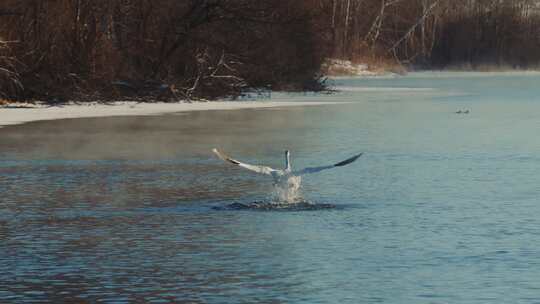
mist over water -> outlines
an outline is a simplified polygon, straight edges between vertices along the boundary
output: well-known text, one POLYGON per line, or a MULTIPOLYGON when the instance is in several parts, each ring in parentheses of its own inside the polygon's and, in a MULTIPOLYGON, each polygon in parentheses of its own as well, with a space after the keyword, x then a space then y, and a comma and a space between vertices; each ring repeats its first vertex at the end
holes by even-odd
POLYGON ((13 303, 57 302, 154 303, 164 302, 211 303, 528 303, 540 302, 537 284, 540 273, 534 266, 540 263, 540 204, 540 142, 536 133, 540 126, 540 76, 533 73, 511 74, 416 73, 405 77, 377 79, 337 79, 334 86, 352 88, 333 95, 273 94, 274 99, 351 101, 343 105, 232 111, 216 111, 145 117, 121 117, 40 122, 0 128, 0 302, 13 303), (210 152, 216 146, 241 161, 279 168, 283 167, 283 151, 289 148, 294 169, 331 164, 362 151, 365 155, 351 165, 303 177, 299 193, 276 193, 271 179, 223 163, 210 152), (297 210, 258 212, 251 210, 216 210, 212 207, 272 200, 275 195, 337 206, 333 209, 297 210), (470 115, 454 114, 459 109, 470 109, 470 115))

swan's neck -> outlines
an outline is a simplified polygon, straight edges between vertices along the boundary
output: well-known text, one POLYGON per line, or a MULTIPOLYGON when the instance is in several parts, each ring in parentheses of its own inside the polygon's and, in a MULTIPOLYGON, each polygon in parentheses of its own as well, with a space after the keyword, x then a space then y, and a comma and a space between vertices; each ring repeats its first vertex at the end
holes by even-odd
POLYGON ((290 156, 290 152, 288 151, 286 151, 285 154, 285 171, 286 171, 290 172, 291 170, 290 156))

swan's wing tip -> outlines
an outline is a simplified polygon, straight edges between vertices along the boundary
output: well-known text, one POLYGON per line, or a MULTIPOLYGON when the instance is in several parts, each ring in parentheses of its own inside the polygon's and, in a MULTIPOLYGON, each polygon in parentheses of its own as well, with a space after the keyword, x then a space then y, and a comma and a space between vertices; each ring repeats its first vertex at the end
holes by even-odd
POLYGON ((219 150, 215 148, 211 150, 222 160, 244 168, 254 172, 269 175, 271 175, 273 171, 277 171, 269 167, 254 165, 243 163, 234 159, 219 151, 219 150))
POLYGON ((344 166, 349 164, 355 161, 360 157, 363 155, 363 152, 341 162, 335 164, 334 166, 337 167, 344 166))
POLYGON ((241 163, 238 161, 234 159, 233 159, 219 151, 218 149, 214 148, 213 147, 212 152, 213 152, 221 159, 224 161, 229 162, 236 165, 240 165, 241 163))
POLYGON ((212 151, 213 153, 217 155, 220 159, 223 159, 223 155, 217 148, 213 148, 212 151))
POLYGON ((228 157, 217 149, 218 148, 214 148, 213 147, 212 152, 221 159, 223 160, 227 160, 228 157))

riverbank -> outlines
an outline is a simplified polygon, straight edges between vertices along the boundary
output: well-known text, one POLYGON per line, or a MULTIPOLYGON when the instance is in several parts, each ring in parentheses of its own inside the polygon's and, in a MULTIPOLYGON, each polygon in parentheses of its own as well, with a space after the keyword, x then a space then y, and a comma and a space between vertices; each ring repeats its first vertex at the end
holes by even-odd
POLYGON ((368 78, 373 77, 377 77, 394 76, 405 75, 407 71, 404 66, 399 65, 395 62, 381 59, 376 61, 372 59, 370 61, 366 60, 361 60, 358 62, 353 62, 349 60, 334 58, 327 58, 323 63, 321 67, 321 72, 328 77, 364 77, 368 78))
POLYGON ((64 105, 55 106, 51 106, 43 104, 27 104, 23 103, 13 104, 4 107, 0 107, 0 128, 4 126, 20 124, 35 121, 80 118, 122 116, 141 116, 167 114, 181 112, 197 111, 250 109, 280 107, 309 106, 331 104, 338 104, 341 102, 312 102, 304 101, 300 102, 286 101, 223 101, 221 102, 170 103, 149 103, 127 102, 115 102, 106 104, 100 103, 88 103, 78 104, 72 103, 64 105))

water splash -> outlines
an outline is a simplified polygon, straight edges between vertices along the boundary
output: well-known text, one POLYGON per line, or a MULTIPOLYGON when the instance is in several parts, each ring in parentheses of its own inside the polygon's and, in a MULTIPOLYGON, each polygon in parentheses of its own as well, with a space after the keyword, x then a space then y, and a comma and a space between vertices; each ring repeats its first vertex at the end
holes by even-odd
POLYGON ((337 207, 335 205, 323 203, 323 204, 306 201, 299 202, 292 204, 284 203, 268 202, 264 202, 241 203, 234 203, 224 206, 215 206, 211 209, 222 211, 246 210, 259 211, 312 211, 334 209, 337 207))
POLYGON ((243 203, 237 202, 224 206, 214 206, 213 209, 218 210, 248 210, 271 211, 310 211, 335 208, 335 206, 331 204, 319 204, 308 201, 302 197, 301 188, 301 176, 285 176, 276 183, 275 182, 273 190, 268 199, 261 201, 257 201, 250 203, 243 203))
POLYGON ((271 196, 270 200, 275 203, 280 204, 294 204, 302 202, 305 202, 301 194, 301 176, 291 176, 284 178, 278 183, 274 184, 274 187, 271 196))

